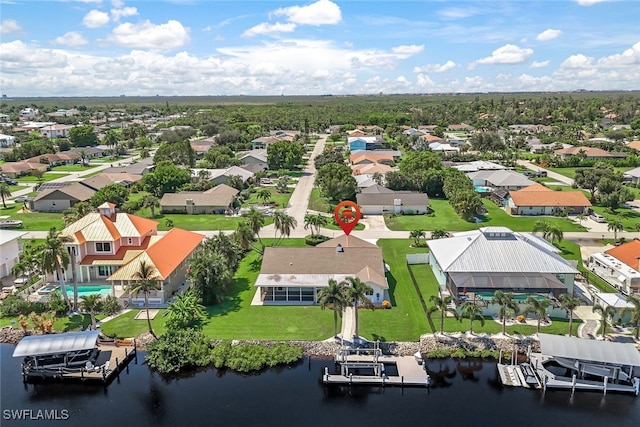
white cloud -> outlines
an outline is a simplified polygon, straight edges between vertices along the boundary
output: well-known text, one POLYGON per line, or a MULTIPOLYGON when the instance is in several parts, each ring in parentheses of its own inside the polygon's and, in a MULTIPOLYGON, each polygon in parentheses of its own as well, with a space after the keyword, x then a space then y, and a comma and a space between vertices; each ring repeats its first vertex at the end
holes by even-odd
POLYGON ((507 44, 493 51, 491 56, 477 60, 474 64, 520 64, 524 62, 534 53, 532 49, 526 48, 521 48, 515 45, 507 44))
POLYGON ((530 66, 530 68, 543 68, 548 66, 550 62, 551 61, 548 60, 544 61, 534 61, 530 66))
POLYGON ((122 8, 124 5, 124 1, 122 0, 112 0, 112 6, 115 8, 122 8))
POLYGON ((605 57, 598 60, 598 65, 603 67, 610 68, 620 67, 638 64, 640 64, 640 42, 637 42, 630 48, 626 50, 621 54, 617 54, 605 57))
POLYGON ((452 7, 444 9, 438 11, 437 15, 445 19, 459 19, 471 17, 476 15, 481 12, 478 8, 466 7, 465 8, 459 7, 452 7))
POLYGON ((406 55, 410 56, 418 53, 423 51, 424 49, 424 45, 402 45, 400 46, 394 47, 392 48, 392 52, 397 54, 406 55))
POLYGON ((212 30, 213 29, 211 25, 209 25, 203 28, 202 29, 203 32, 211 32, 212 30))
POLYGON ((65 55, 51 49, 43 49, 28 45, 21 41, 18 40, 7 43, 0 43, 0 59, 3 64, 3 73, 16 73, 31 69, 42 69, 47 70, 48 68, 59 70, 67 65, 67 59, 65 55), (25 55, 24 52, 29 52, 29 55, 25 55))
POLYGON ((0 22, 0 34, 7 34, 21 31, 22 29, 18 22, 16 20, 12 19, 7 19, 0 22))
POLYGON ((536 35, 536 40, 541 41, 547 41, 552 40, 560 36, 562 32, 561 30, 552 29, 548 29, 536 35))
POLYGON ((276 23, 274 24, 262 23, 246 30, 242 35, 244 37, 252 37, 258 35, 270 35, 276 33, 286 33, 293 32, 296 28, 296 23, 276 23))
POLYGON ((586 56, 582 54, 577 54, 571 56, 561 63, 560 69, 584 69, 593 67, 593 62, 594 58, 586 56))
POLYGON ((339 23, 342 18, 340 7, 336 4, 329 0, 319 0, 314 3, 304 6, 294 6, 278 9, 272 13, 276 16, 285 16, 288 21, 300 25, 310 25, 314 26, 325 25, 331 25, 339 23))
POLYGON ((58 37, 51 41, 53 44, 57 44, 72 47, 76 47, 88 44, 88 40, 81 35, 80 33, 71 31, 66 33, 63 35, 58 37))
POLYGON ((605 2, 610 0, 574 0, 578 5, 583 6, 591 6, 595 4, 605 2))
POLYGON ((107 40, 118 45, 135 48, 141 48, 165 50, 169 50, 181 47, 189 42, 188 29, 183 26, 179 21, 171 20, 164 24, 154 24, 147 20, 137 24, 127 23, 123 23, 117 26, 107 38, 107 40))
POLYGON ((97 28, 105 26, 110 20, 108 13, 96 10, 92 10, 86 14, 83 19, 83 24, 88 28, 97 28))
POLYGON ((138 14, 138 11, 136 7, 121 7, 119 8, 111 9, 111 16, 114 22, 115 21, 119 21, 121 17, 123 17, 134 16, 138 14))
POLYGON ((448 71, 452 69, 456 66, 456 63, 450 60, 449 60, 444 64, 432 64, 426 65, 422 67, 415 67, 413 70, 414 73, 426 73, 430 72, 437 73, 442 73, 448 71))
POLYGON ((424 74, 418 74, 417 77, 416 84, 420 87, 430 87, 435 86, 435 84, 431 78, 424 74))

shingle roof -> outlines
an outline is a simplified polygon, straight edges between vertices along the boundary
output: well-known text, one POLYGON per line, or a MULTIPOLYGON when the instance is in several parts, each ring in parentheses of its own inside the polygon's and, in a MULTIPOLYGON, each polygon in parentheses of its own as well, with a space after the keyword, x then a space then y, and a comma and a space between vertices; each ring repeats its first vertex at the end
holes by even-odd
POLYGON ((580 191, 555 191, 537 183, 518 191, 510 191, 510 196, 516 206, 549 206, 562 207, 566 206, 575 207, 586 207, 592 205, 585 195, 580 191))
POLYGON ((497 187, 512 186, 526 187, 534 184, 534 181, 530 180, 520 173, 510 170, 479 170, 479 171, 468 173, 467 176, 471 179, 480 179, 488 182, 497 187))
POLYGON ((361 190, 361 194, 376 193, 376 194, 387 193, 394 193, 394 191, 378 184, 377 184, 364 188, 361 190))
POLYGON ((566 155, 578 155, 582 150, 586 157, 613 157, 611 153, 602 149, 595 147, 591 147, 581 146, 577 147, 573 147, 565 148, 558 150, 554 152, 555 154, 566 155))
POLYGON ((362 206, 367 205, 394 205, 396 198, 400 200, 402 205, 412 206, 419 205, 428 206, 428 197, 426 193, 410 192, 392 192, 390 193, 360 193, 356 195, 357 203, 362 206))
POLYGON ((510 272, 567 273, 574 274, 578 271, 553 251, 558 251, 553 246, 539 237, 526 233, 519 233, 502 227, 498 229, 484 229, 454 234, 454 237, 427 241, 428 247, 442 269, 446 272, 510 272))
POLYGON ((186 205, 186 200, 192 200, 198 206, 226 207, 230 205, 234 198, 239 192, 238 190, 225 184, 220 184, 204 192, 191 192, 165 193, 160 202, 160 206, 181 206, 186 205))
POLYGON ((95 190, 87 187, 79 183, 76 183, 71 185, 58 188, 52 188, 41 191, 38 194, 34 199, 35 202, 47 198, 54 198, 59 200, 64 199, 74 199, 78 201, 87 201, 95 194, 95 190))

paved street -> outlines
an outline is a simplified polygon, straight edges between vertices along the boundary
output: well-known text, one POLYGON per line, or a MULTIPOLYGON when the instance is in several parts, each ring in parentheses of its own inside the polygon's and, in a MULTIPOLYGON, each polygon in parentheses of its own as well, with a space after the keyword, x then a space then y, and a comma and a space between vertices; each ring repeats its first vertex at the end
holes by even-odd
POLYGON ((573 185, 573 179, 549 170, 545 169, 525 160, 517 160, 517 164, 537 172, 538 171, 547 171, 547 177, 551 178, 559 182, 563 183, 567 185, 573 185))

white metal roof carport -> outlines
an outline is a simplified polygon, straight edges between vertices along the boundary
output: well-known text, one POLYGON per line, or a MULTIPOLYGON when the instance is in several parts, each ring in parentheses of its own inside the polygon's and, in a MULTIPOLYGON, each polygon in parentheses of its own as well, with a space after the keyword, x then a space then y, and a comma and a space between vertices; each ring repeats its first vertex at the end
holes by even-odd
POLYGON ((74 332, 58 334, 40 335, 26 336, 19 342, 14 351, 13 357, 36 356, 48 354, 58 354, 73 351, 88 350, 95 347, 100 331, 83 331, 81 332, 74 332))
POLYGON ((635 348, 634 344, 626 343, 618 343, 606 341, 600 341, 540 333, 538 335, 540 342, 541 352, 546 355, 554 356, 577 360, 640 367, 640 352, 635 348))

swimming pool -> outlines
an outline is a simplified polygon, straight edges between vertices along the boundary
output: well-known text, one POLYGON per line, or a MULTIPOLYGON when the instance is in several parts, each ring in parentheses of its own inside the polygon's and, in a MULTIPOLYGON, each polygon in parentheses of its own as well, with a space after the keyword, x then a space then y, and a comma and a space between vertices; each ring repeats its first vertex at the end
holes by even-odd
MULTIPOLYGON (((98 294, 104 296, 112 294, 112 287, 107 285, 85 285, 83 286, 78 286, 78 297, 86 296, 93 294, 98 294)), ((59 289, 59 285, 50 284, 38 290, 38 294, 43 295, 47 295, 59 289)), ((73 284, 66 284, 67 295, 72 298, 74 294, 73 284)))
POLYGON ((474 187, 475 191, 479 193, 489 193, 493 192, 493 188, 484 186, 478 186, 474 187))

